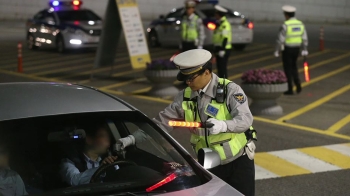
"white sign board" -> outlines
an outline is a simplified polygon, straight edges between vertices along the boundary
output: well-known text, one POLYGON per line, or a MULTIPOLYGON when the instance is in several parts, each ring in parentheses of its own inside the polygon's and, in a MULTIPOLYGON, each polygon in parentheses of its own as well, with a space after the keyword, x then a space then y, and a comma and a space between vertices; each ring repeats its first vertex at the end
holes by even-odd
POLYGON ((137 0, 116 0, 118 7, 121 21, 126 41, 131 62, 133 69, 141 68, 146 68, 146 63, 151 61, 147 41, 144 32, 138 7, 137 0))

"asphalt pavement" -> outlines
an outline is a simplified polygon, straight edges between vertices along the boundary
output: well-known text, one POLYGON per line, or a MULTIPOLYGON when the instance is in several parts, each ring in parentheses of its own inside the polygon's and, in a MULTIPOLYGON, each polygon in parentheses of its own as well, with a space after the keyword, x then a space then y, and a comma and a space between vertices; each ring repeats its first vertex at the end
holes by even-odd
MULTIPOLYGON (((349 187, 350 177, 350 78, 350 30, 348 26, 337 25, 323 25, 325 32, 325 51, 319 51, 319 32, 320 24, 310 24, 306 26, 309 31, 310 43, 308 62, 310 66, 311 82, 302 81, 303 91, 298 95, 281 97, 277 102, 284 108, 284 114, 280 116, 254 116, 254 126, 258 131, 258 136, 256 162, 256 195, 350 195, 349 187)), ((23 73, 17 73, 17 45, 19 41, 25 43, 25 35, 24 22, 0 22, 0 82, 15 82, 44 81, 77 83, 95 87, 120 97, 138 108, 150 117, 154 116, 171 102, 171 97, 155 97, 148 94, 152 86, 143 75, 143 70, 133 70, 130 65, 125 44, 121 44, 118 48, 114 66, 92 69, 96 51, 92 50, 75 51, 65 54, 59 54, 52 50, 45 50, 31 51, 23 48, 23 73), (95 76, 92 80, 91 73, 95 76)), ((254 43, 250 45, 243 51, 233 51, 230 58, 228 68, 229 74, 228 78, 239 84, 242 72, 252 69, 261 68, 282 69, 281 60, 273 56, 275 37, 280 24, 271 23, 263 24, 255 23, 254 43)), ((176 52, 176 48, 150 48, 151 59, 169 58, 176 52)), ((188 151, 192 152, 189 143, 189 132, 179 129, 171 133, 188 151)), ((299 58, 300 77, 303 78, 302 60, 299 58)))

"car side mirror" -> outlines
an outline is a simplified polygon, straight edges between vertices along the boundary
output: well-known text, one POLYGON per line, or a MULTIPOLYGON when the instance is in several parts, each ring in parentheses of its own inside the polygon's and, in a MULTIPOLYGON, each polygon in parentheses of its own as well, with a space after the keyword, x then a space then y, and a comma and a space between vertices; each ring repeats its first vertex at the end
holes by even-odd
POLYGON ((48 24, 53 25, 55 24, 55 22, 54 18, 50 17, 46 17, 48 18, 45 18, 45 22, 48 24))
POLYGON ((160 15, 159 18, 160 19, 164 19, 165 18, 164 15, 160 15))
POLYGON ((209 169, 214 168, 220 165, 221 163, 221 159, 218 153, 215 151, 209 148, 203 148, 198 151, 198 161, 205 169, 209 169))

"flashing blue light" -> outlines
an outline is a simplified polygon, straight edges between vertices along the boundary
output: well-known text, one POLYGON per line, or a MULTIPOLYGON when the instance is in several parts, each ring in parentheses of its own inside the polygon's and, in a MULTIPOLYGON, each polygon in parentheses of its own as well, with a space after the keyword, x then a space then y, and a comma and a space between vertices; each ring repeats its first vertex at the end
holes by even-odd
POLYGON ((54 6, 58 6, 59 5, 59 1, 53 1, 52 4, 54 6))
POLYGON ((78 139, 80 137, 78 136, 73 136, 74 139, 78 139))

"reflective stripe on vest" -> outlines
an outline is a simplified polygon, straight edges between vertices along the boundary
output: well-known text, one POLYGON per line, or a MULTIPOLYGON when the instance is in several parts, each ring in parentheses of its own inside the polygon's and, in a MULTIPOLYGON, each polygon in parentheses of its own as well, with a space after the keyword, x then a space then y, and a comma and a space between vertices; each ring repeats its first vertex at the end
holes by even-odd
MULTIPOLYGON (((208 147, 217 151, 219 154, 223 164, 227 163, 233 160, 235 157, 246 144, 247 142, 247 138, 245 133, 239 133, 241 134, 233 133, 222 133, 215 135, 210 135, 206 137, 205 129, 202 128, 198 129, 191 129, 191 137, 190 141, 197 154, 199 149, 208 147)), ((184 91, 184 95, 182 104, 182 108, 184 111, 185 117, 185 121, 190 122, 201 122, 198 111, 197 104, 197 98, 190 100, 192 91, 188 86, 184 91)), ((227 107, 227 103, 218 103, 213 99, 210 104, 219 109, 216 119, 221 120, 232 120, 232 117, 227 107)), ((220 84, 224 84, 224 79, 220 78, 219 81, 220 84)), ((225 83, 226 85, 232 81, 226 80, 225 83)), ((249 128, 253 130, 253 127, 249 128)))
POLYGON ((285 44, 288 45, 300 45, 302 42, 302 36, 304 32, 304 26, 302 22, 296 19, 291 19, 286 21, 285 20, 286 30, 286 35, 285 44))
POLYGON ((185 41, 191 42, 196 40, 197 38, 198 40, 197 22, 197 21, 199 17, 196 15, 195 14, 193 18, 189 20, 185 17, 183 17, 182 24, 182 40, 185 41))
POLYGON ((224 39, 227 38, 227 45, 226 43, 225 49, 231 49, 232 47, 232 34, 231 25, 228 21, 226 17, 223 17, 221 23, 219 27, 218 25, 218 28, 214 30, 213 37, 213 42, 214 46, 222 46, 224 39))

